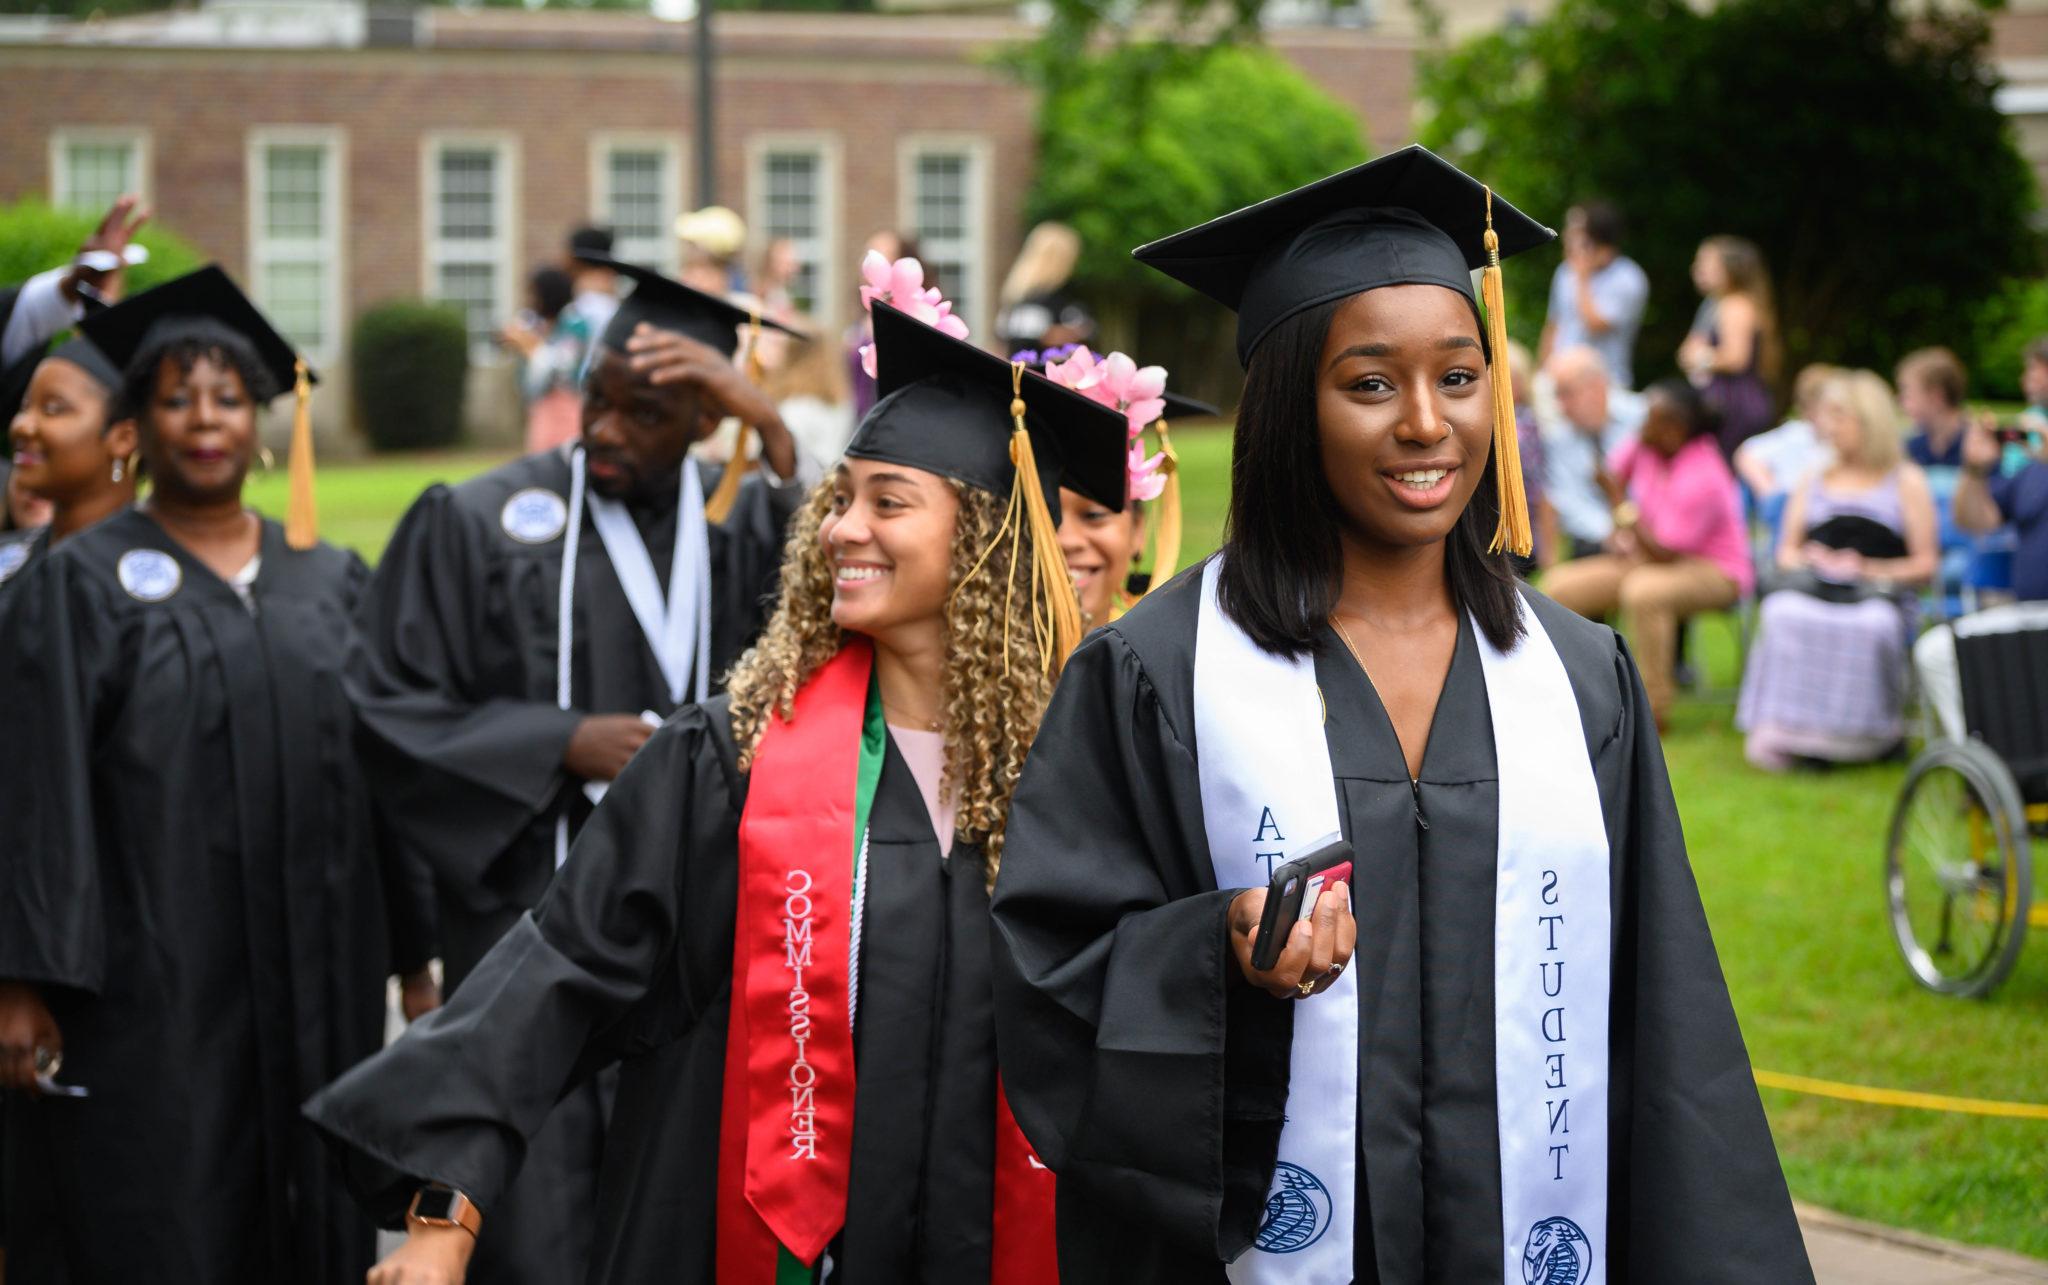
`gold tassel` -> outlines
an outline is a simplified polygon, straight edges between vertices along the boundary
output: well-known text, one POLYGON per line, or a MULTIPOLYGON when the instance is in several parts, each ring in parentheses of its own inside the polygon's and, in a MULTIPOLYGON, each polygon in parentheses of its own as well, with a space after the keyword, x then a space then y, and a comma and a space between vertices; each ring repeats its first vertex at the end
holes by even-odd
POLYGON ((1027 406, 1021 394, 1023 363, 1012 363, 1013 383, 1011 457, 1015 470, 1012 505, 1022 497, 1021 524, 1028 524, 1032 547, 1032 610, 1034 633, 1044 673, 1056 677, 1083 634, 1079 603, 1058 542, 1057 530, 1039 480, 1032 443, 1026 427, 1027 406))
POLYGON ((1493 226, 1491 188, 1486 188, 1486 223, 1483 240, 1487 256, 1481 287, 1491 364, 1493 415, 1493 439, 1500 518, 1489 551, 1508 551, 1525 558, 1533 549, 1533 537, 1521 469, 1510 367, 1498 238, 1493 226))
POLYGON ((1180 554, 1183 524, 1178 455, 1171 442, 1168 423, 1162 418, 1155 425, 1158 434, 1165 484, 1159 501, 1153 559, 1148 590, 1160 586, 1175 574, 1180 554))
POLYGON ((296 550, 310 550, 318 541, 315 484, 314 446, 310 415, 311 385, 308 369, 303 359, 295 359, 295 390, 296 406, 289 461, 289 488, 285 527, 288 546, 296 550))
MULTIPOLYGON (((710 523, 723 523, 736 500, 746 467, 749 426, 741 422, 735 435, 732 455, 713 493, 705 502, 705 518, 710 523)), ((763 384, 764 368, 760 353, 761 329, 758 308, 750 313, 749 350, 747 360, 747 377, 758 388, 763 384)))

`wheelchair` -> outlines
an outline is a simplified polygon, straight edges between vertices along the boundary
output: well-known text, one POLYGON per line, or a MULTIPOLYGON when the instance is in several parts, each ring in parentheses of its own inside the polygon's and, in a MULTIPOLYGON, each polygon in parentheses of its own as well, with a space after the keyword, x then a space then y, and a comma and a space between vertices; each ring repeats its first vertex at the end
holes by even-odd
POLYGON ((1893 814, 1886 851, 1886 878, 1892 930, 1907 967, 1922 985, 1945 996, 1987 996, 2007 977, 2019 957, 2028 928, 2048 929, 2048 904, 2033 903, 2032 840, 2048 838, 2048 630, 2033 629, 1956 638, 1956 651, 1968 739, 1932 738, 1910 765, 1893 814))

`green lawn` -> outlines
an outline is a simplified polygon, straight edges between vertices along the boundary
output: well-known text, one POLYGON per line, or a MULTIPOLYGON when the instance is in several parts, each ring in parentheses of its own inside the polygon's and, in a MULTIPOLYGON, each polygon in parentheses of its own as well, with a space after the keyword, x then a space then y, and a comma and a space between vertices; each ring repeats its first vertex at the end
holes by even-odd
MULTIPOLYGON (((1895 765, 1779 778, 1747 767, 1728 704, 1695 700, 1678 709, 1665 748, 1702 892, 1755 1066, 1831 1080, 2000 1100, 2048 1102, 2048 942, 2038 941, 1990 1002, 1946 1001, 1913 984, 1890 943, 1881 877, 1883 835, 1903 770, 1895 765)), ((1851 1215, 2048 1257, 2048 1123, 1853 1105, 1769 1090, 1764 1095, 1795 1195, 1851 1215)), ((398 514, 427 481, 466 477, 503 457, 456 455, 327 467, 320 476, 323 529, 374 560, 398 514)), ((1227 491, 1228 437, 1220 431, 1180 432, 1186 511, 1185 562, 1215 547, 1227 491)), ((1735 653, 1728 625, 1717 619, 1694 627, 1712 688, 1733 687, 1735 653)), ((282 472, 252 489, 259 507, 282 513, 282 472)))

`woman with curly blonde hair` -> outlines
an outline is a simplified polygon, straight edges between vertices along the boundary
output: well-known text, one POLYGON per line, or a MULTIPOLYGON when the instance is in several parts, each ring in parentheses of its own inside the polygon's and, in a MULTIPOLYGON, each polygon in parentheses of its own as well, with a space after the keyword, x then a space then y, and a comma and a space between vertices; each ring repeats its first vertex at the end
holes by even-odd
POLYGON ((554 1101, 571 1085, 615 1062, 621 1075, 601 1169, 592 1281, 742 1284, 1053 1281, 1051 1179, 1011 1120, 996 1077, 988 908, 1010 796, 1062 658, 1078 639, 1080 618, 1055 534, 1061 485, 1118 507, 1127 489, 1124 415, 879 304, 874 308, 880 394, 839 465, 792 522, 776 611, 761 641, 737 663, 725 695, 679 711, 637 754, 584 830, 543 903, 502 938, 446 1009, 315 1098, 308 1113, 335 1142, 359 1194, 388 1221, 407 1214, 408 1241, 371 1275, 373 1285, 461 1281, 475 1236, 554 1101))

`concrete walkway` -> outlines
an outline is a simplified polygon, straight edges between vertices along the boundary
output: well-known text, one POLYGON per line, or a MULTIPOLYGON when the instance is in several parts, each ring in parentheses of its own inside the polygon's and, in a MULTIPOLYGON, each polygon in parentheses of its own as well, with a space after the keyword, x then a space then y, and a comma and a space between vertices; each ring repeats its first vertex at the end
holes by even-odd
POLYGON ((1797 1209, 1819 1285, 2012 1285, 2023 1282, 2048 1282, 2048 1261, 1956 1244, 1849 1218, 1801 1203, 1797 1209))

